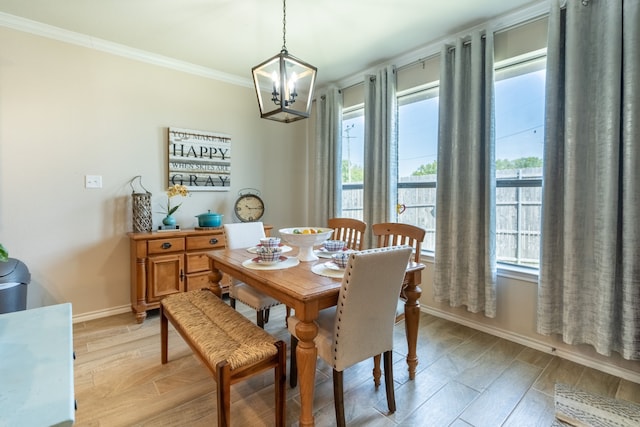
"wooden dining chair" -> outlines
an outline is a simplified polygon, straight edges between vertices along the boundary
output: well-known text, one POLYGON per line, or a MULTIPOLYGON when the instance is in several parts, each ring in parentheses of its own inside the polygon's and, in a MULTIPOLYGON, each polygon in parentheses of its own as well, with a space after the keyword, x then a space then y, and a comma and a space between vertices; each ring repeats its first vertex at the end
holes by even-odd
MULTIPOLYGON (((396 411, 393 381, 392 355, 396 300, 403 282, 407 265, 411 255, 411 248, 406 246, 371 249, 350 254, 349 261, 344 274, 338 298, 338 305, 321 311, 317 320, 318 333, 314 340, 317 348, 318 356, 333 368, 333 379, 336 420, 338 426, 345 426, 343 391, 343 371, 349 367, 374 356, 384 354, 384 371, 387 402, 390 414, 396 411)), ((290 383, 294 388, 297 383, 297 366, 295 353, 298 341, 296 334, 297 317, 289 318, 288 328, 291 334, 291 356, 290 383)))
MULTIPOLYGON (((256 310, 256 322, 262 329, 269 319, 270 308, 280 304, 279 301, 270 297, 258 290, 232 277, 229 289, 230 304, 232 308, 236 308, 236 300, 241 302, 256 310)), ((231 249, 248 248, 256 245, 260 242, 260 238, 265 237, 264 226, 262 222, 249 222, 245 223, 223 224, 226 248, 231 249)))
MULTIPOLYGON (((420 262, 421 246, 427 231, 420 227, 408 224, 400 223, 379 223, 372 226, 372 230, 376 247, 385 247, 397 245, 407 245, 413 248, 413 255, 412 260, 415 262, 420 262)), ((404 309, 406 298, 404 291, 404 283, 397 298, 395 322, 399 322, 405 318, 404 309)), ((380 356, 374 357, 374 380, 376 387, 380 384, 380 356)))
POLYGON ((346 242, 348 248, 355 250, 363 250, 364 241, 364 237, 367 225, 366 223, 360 220, 352 218, 332 218, 328 220, 328 227, 334 230, 332 237, 333 240, 341 240, 346 242))
MULTIPOLYGON (((361 220, 350 218, 330 218, 327 223, 328 228, 334 229, 331 239, 336 240, 341 240, 346 242, 346 246, 350 249, 361 251, 364 247, 364 240, 367 224, 361 220)), ((287 307, 285 317, 287 320, 291 315, 291 308, 287 307)))
POLYGON ((408 224, 400 223, 380 223, 372 225, 372 230, 376 247, 385 247, 399 245, 407 245, 413 247, 413 261, 420 262, 420 255, 422 243, 426 234, 426 230, 420 227, 408 224))

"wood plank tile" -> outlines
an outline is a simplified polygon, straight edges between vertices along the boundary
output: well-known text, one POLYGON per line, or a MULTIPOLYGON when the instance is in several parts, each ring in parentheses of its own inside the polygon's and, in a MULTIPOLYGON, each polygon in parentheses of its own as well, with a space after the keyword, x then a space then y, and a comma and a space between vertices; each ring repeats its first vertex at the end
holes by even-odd
MULTIPOLYGON (((417 374, 415 380, 406 382, 399 386, 395 387, 396 405, 397 409, 395 413, 389 415, 389 418, 397 422, 401 421, 422 405, 444 386, 450 381, 450 379, 437 373, 431 372, 428 368, 417 374)), ((380 412, 386 413, 387 409, 386 405, 386 401, 380 401, 373 407, 380 412)))
POLYGON ((617 392, 620 381, 620 379, 609 374, 594 369, 589 367, 585 367, 579 379, 576 384, 576 387, 582 390, 602 396, 614 398, 617 392))
POLYGON ((403 419, 400 425, 405 426, 418 426, 422 425, 441 426, 447 426, 457 419, 465 409, 479 394, 479 392, 465 385, 455 381, 450 381, 427 400, 407 417, 403 419))
POLYGON ((515 409, 510 415, 502 427, 527 427, 550 426, 554 421, 554 414, 555 410, 553 397, 533 389, 529 389, 523 398, 518 404, 515 409))
POLYGON ((546 368, 553 358, 553 355, 531 348, 525 347, 521 353, 517 357, 517 359, 533 365, 543 369, 546 368))
POLYGON ((640 404, 640 384, 631 382, 621 378, 618 390, 615 397, 621 399, 640 404))
POLYGON ((537 381, 534 383, 533 388, 546 394, 552 396, 554 395, 554 387, 556 382, 572 385, 576 384, 585 367, 576 363, 554 356, 537 381))
POLYGON ((508 417, 543 370, 534 366, 515 359, 496 380, 469 405, 459 418, 476 427, 492 427, 501 425, 508 417))
POLYGON ((524 348, 522 345, 502 339, 500 339, 478 359, 456 377, 456 380, 473 388, 479 391, 485 390, 503 371, 518 355, 524 348))

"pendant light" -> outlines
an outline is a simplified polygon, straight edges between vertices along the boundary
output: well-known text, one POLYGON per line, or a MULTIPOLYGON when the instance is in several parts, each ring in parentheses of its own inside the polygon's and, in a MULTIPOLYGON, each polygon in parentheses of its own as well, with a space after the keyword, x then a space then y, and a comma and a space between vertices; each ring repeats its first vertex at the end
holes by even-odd
POLYGON ((280 53, 258 65, 252 68, 252 74, 262 118, 288 123, 309 117, 317 71, 316 67, 312 66, 289 54, 286 47, 286 0, 283 0, 283 45, 280 53))

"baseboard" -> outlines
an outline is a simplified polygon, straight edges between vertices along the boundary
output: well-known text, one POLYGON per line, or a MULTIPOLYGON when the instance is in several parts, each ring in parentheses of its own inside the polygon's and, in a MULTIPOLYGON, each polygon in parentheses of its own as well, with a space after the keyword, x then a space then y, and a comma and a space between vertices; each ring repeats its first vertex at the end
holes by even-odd
POLYGON ((117 307, 85 313, 71 317, 74 324, 86 321, 107 317, 119 314, 127 313, 132 311, 131 305, 126 305, 117 307))
POLYGON ((553 347, 548 343, 502 329, 487 325, 481 324, 459 316, 427 306, 421 306, 421 311, 434 316, 438 317, 505 339, 546 353, 555 355, 561 358, 616 376, 635 383, 640 383, 640 373, 598 360, 589 357, 579 353, 553 347))

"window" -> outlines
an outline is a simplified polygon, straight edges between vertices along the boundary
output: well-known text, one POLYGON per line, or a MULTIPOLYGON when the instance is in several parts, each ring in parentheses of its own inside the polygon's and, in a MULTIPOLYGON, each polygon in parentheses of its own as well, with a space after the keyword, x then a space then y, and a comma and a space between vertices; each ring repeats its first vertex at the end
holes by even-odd
POLYGON ((542 52, 531 57, 496 65, 495 82, 496 147, 495 153, 496 163, 496 245, 498 262, 538 268, 539 264, 542 188, 542 170, 544 127, 545 70, 546 58, 542 52))
POLYGON ((427 88, 411 92, 400 93, 398 97, 398 187, 397 195, 399 205, 397 221, 422 227, 427 231, 423 245, 423 250, 434 251, 435 247, 435 212, 436 190, 437 150, 438 126, 438 109, 439 105, 438 88, 435 84, 427 88))
POLYGON ((364 106, 360 104, 343 111, 342 144, 342 212, 341 216, 363 220, 363 195, 364 151, 364 106))

